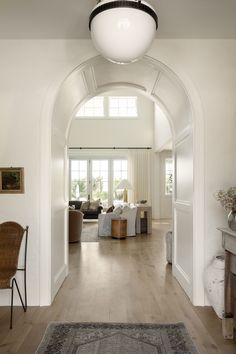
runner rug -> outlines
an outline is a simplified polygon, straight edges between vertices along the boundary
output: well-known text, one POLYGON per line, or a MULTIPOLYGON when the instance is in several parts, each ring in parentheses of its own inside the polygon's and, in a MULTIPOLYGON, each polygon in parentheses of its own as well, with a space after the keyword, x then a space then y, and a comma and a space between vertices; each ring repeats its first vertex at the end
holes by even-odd
POLYGON ((139 324, 105 323, 50 323, 36 354, 128 354, 199 354, 194 345, 183 323, 169 324, 139 324))

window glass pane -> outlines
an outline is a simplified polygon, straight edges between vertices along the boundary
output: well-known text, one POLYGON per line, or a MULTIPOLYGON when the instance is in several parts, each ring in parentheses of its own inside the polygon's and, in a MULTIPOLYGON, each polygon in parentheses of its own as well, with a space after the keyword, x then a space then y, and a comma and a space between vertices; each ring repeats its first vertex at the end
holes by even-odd
POLYGON ((112 117, 137 117, 137 97, 135 96, 110 96, 109 99, 109 116, 112 117))
POLYGON ((82 179, 86 179, 87 177, 87 171, 80 171, 80 178, 82 179))
POLYGON ((104 115, 104 97, 102 96, 95 96, 80 107, 79 111, 77 112, 76 117, 103 117, 104 115))
POLYGON ((80 170, 85 170, 86 172, 87 168, 87 161, 82 161, 84 160, 80 161, 79 160, 79 164, 80 170))
POLYGON ((113 163, 114 170, 115 172, 118 168, 119 169, 120 164, 120 160, 114 160, 113 163))
POLYGON ((122 166, 122 170, 128 171, 127 170, 128 165, 127 167, 128 163, 127 160, 122 160, 121 162, 122 166))
POLYGON ((92 199, 96 200, 100 199, 103 204, 107 204, 108 202, 108 160, 93 160, 92 163, 92 199))
POLYGON ((73 180, 77 180, 79 177, 79 172, 77 171, 71 171, 71 179, 73 180))
POLYGON ((115 190, 122 179, 127 179, 128 173, 128 171, 127 166, 128 168, 127 160, 114 160, 113 163, 113 204, 115 205, 122 201, 123 201, 123 191, 121 190, 115 190))
POLYGON ((74 200, 76 199, 85 200, 87 199, 87 170, 87 161, 73 160, 71 160, 71 199, 74 200))
POLYGON ((71 163, 71 169, 74 170, 78 170, 79 168, 79 162, 74 160, 72 160, 71 163))
POLYGON ((171 195, 173 190, 173 164, 172 159, 168 158, 169 159, 165 159, 165 195, 171 195))
POLYGON ((111 161, 111 163, 107 160, 99 160, 91 160, 91 171, 89 168, 89 160, 71 160, 70 166, 71 186, 71 199, 88 200, 88 194, 90 194, 90 198, 94 200, 100 199, 104 207, 108 207, 108 197, 113 200, 109 200, 109 205, 112 201, 115 205, 123 200, 123 190, 116 190, 117 185, 123 179, 127 179, 128 173, 128 164, 126 159, 116 159, 111 161), (109 181, 111 176, 113 176, 113 181, 109 181), (91 175, 88 175, 90 170, 91 175))

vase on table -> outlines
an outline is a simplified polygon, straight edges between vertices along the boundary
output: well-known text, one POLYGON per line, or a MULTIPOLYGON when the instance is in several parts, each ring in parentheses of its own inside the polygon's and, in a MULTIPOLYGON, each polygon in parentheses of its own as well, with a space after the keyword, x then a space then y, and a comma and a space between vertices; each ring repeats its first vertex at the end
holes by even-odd
POLYGON ((225 261, 224 256, 220 255, 219 255, 215 257, 214 257, 213 261, 210 263, 205 272, 204 279, 205 291, 206 289, 207 296, 211 305, 216 313, 218 317, 222 319, 223 315, 224 307, 224 275, 225 261))
POLYGON ((236 210, 232 209, 228 215, 228 225, 231 230, 236 231, 236 210))

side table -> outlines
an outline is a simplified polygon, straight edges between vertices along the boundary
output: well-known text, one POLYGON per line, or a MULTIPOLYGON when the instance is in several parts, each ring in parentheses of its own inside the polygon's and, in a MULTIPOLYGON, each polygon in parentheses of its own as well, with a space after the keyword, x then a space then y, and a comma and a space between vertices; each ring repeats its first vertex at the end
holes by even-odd
POLYGON ((122 239, 122 238, 126 238, 127 232, 127 219, 112 219, 111 232, 113 238, 122 239))
POLYGON ((142 205, 138 204, 140 205, 135 205, 137 206, 136 225, 136 233, 139 234, 145 233, 146 234, 151 234, 152 232, 152 207, 150 206, 142 205))
POLYGON ((218 230, 222 232, 222 245, 225 250, 225 267, 224 290, 224 314, 222 322, 223 337, 226 339, 235 339, 236 327, 236 231, 233 231, 227 228, 218 228, 218 230))

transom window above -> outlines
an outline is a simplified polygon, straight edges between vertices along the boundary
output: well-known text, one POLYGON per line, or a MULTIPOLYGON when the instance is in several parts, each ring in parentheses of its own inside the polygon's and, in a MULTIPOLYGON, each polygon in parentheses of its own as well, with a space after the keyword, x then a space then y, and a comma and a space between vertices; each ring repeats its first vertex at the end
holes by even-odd
POLYGON ((112 117, 136 117, 137 115, 137 97, 135 96, 110 96, 109 99, 109 116, 112 117))
POLYGON ((133 118, 138 117, 138 96, 112 96, 106 95, 104 96, 96 96, 91 99, 82 105, 76 114, 76 118, 100 118, 104 119, 115 118, 133 118))
POLYGON ((81 106, 77 114, 76 113, 76 117, 103 117, 104 115, 104 97, 102 96, 96 96, 94 97, 81 106))

